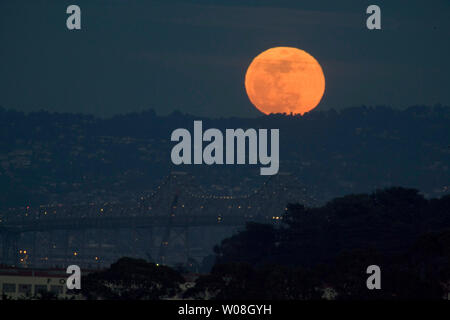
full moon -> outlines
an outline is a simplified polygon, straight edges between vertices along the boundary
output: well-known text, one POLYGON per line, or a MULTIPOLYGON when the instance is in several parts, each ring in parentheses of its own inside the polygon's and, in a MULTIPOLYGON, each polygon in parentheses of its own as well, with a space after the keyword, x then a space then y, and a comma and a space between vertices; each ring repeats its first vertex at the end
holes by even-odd
POLYGON ((297 48, 287 47, 276 47, 267 50, 255 57, 248 68, 245 78, 245 86, 247 94, 251 102, 257 109, 266 114, 274 113, 303 114, 315 108, 319 103, 325 91, 325 79, 321 66, 315 58, 306 52, 297 48))

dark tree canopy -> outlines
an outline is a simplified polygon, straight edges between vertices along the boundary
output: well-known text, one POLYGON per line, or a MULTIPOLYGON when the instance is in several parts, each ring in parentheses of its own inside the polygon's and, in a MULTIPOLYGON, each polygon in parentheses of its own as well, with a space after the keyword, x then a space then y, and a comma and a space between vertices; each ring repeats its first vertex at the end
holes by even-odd
POLYGON ((216 249, 216 263, 210 275, 204 277, 199 283, 199 287, 193 289, 188 293, 194 297, 208 288, 217 293, 217 297, 241 299, 255 298, 272 299, 276 290, 280 299, 311 299, 323 297, 323 288, 332 287, 339 299, 439 299, 443 297, 445 286, 450 283, 450 223, 449 196, 427 200, 417 190, 395 187, 366 194, 350 195, 334 199, 321 207, 309 208, 299 204, 289 204, 283 219, 284 225, 279 228, 258 224, 248 224, 245 230, 223 241, 216 249), (366 268, 370 265, 378 265, 383 271, 383 290, 366 290, 366 268))
POLYGON ((185 281, 179 273, 169 267, 147 262, 141 259, 127 258, 121 258, 109 268, 99 272, 89 274, 83 278, 82 294, 89 299, 126 300, 158 300, 166 296, 173 296, 180 290, 179 285, 185 281))

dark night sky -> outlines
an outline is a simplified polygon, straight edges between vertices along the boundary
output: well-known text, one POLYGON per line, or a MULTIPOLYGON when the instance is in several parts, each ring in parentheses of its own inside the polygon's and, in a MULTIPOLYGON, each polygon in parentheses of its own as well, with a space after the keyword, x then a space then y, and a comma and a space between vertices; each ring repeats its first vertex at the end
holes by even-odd
POLYGON ((385 104, 400 108, 416 104, 450 104, 449 76, 450 72, 450 1, 301 1, 246 1, 154 1, 110 0, 32 1, 0 0, 0 106, 26 111, 45 109, 50 111, 91 113, 103 116, 152 108, 160 114, 167 114, 177 109, 183 112, 209 116, 250 116, 258 114, 248 101, 243 84, 246 68, 257 54, 273 46, 290 46, 302 49, 313 55, 322 65, 326 80, 325 95, 318 109, 339 108, 364 104, 371 105, 385 104), (382 31, 368 31, 365 26, 365 9, 370 4, 378 4, 382 11, 382 31), (66 29, 66 7, 71 4, 78 4, 82 11, 82 31, 70 31, 66 29))

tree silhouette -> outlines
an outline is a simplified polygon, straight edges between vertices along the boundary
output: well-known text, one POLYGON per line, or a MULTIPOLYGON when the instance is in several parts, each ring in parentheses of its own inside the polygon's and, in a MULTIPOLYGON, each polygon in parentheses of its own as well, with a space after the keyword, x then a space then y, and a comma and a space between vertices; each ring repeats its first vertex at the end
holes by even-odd
POLYGON ((81 293, 88 299, 127 300, 158 300, 166 296, 173 296, 178 293, 180 289, 179 285, 184 282, 183 277, 176 271, 168 267, 146 262, 146 260, 130 258, 121 258, 108 269, 99 272, 88 274, 83 280, 83 285, 81 293))

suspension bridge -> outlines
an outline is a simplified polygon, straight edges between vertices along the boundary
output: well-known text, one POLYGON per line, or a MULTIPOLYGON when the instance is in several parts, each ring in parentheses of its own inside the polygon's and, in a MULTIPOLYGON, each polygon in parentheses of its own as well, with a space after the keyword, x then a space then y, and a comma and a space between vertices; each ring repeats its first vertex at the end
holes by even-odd
POLYGON ((92 267, 108 265, 123 256, 142 257, 155 262, 169 264, 179 263, 183 264, 198 263, 202 258, 211 253, 212 246, 243 227, 246 222, 279 223, 287 203, 297 202, 309 205, 314 204, 314 200, 307 195, 306 190, 292 175, 282 173, 271 177, 259 188, 241 196, 219 195, 208 194, 195 181, 195 177, 185 172, 173 172, 164 178, 158 187, 149 195, 127 203, 93 203, 78 205, 59 205, 16 208, 10 209, 0 215, 0 226, 1 248, 0 263, 18 266, 61 266, 75 264, 92 267))

